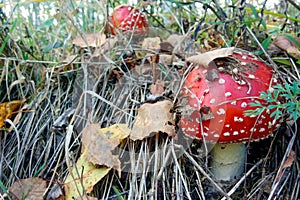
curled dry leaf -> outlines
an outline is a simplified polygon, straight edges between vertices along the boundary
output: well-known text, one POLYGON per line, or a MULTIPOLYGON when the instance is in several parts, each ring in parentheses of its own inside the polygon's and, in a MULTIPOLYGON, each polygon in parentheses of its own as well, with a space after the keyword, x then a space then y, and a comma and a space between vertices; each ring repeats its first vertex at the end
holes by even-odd
POLYGON ((170 111, 173 106, 172 102, 168 100, 164 100, 153 104, 147 103, 143 104, 138 110, 138 112, 137 117, 130 134, 130 138, 135 141, 136 140, 142 140, 147 137, 151 136, 154 133, 160 132, 164 132, 168 134, 169 136, 173 136, 175 135, 175 131, 174 122, 172 113, 170 111))
POLYGON ((109 167, 116 169, 120 172, 121 170, 120 166, 120 162, 117 155, 113 155, 112 151, 119 145, 121 141, 129 135, 130 131, 126 124, 116 124, 111 126, 107 128, 100 128, 100 124, 91 124, 83 130, 82 138, 83 152, 86 152, 86 156, 88 161, 101 166, 103 165, 109 167))
POLYGON ((77 37, 73 39, 73 44, 82 48, 91 47, 99 47, 106 43, 106 38, 105 34, 99 33, 91 33, 89 34, 85 34, 82 36, 77 36, 77 37))
MULTIPOLYGON (((287 37, 285 36, 277 36, 273 42, 273 45, 274 45, 282 50, 286 51, 289 54, 295 58, 300 59, 300 52, 298 47, 297 44, 296 44, 287 37)), ((294 37, 293 37, 296 41, 300 42, 300 38, 294 37)), ((274 46, 271 45, 270 48, 274 48, 274 46)))
POLYGON ((24 101, 18 100, 14 100, 16 101, 5 102, 0 104, 0 128, 2 128, 5 124, 5 120, 11 117, 14 112, 18 110, 23 102, 24 101))
POLYGON ((232 55, 233 51, 234 51, 234 47, 230 47, 228 48, 224 48, 218 49, 211 51, 207 52, 197 55, 192 56, 187 58, 186 61, 192 63, 199 64, 205 67, 208 67, 209 65, 214 59, 219 58, 226 57, 230 55, 232 55))
POLYGON ((32 200, 42 200, 44 199, 43 196, 46 190, 46 181, 42 179, 37 177, 33 177, 33 178, 22 179, 15 182, 9 189, 9 193, 12 197, 12 199, 21 200, 21 199, 32 200))
POLYGON ((294 162, 295 157, 295 153, 292 149, 289 154, 289 155, 286 160, 282 166, 279 170, 279 172, 276 178, 276 182, 279 181, 282 175, 282 171, 286 168, 291 167, 294 162))

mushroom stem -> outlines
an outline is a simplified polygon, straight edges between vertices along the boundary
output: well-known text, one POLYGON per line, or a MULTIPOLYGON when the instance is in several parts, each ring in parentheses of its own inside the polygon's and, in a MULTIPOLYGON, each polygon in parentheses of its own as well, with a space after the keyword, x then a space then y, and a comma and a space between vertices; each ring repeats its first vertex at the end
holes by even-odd
POLYGON ((211 170, 216 180, 223 181, 228 181, 239 178, 242 174, 244 171, 245 161, 246 149, 245 144, 241 143, 232 143, 230 144, 216 144, 212 150, 211 155, 212 156, 211 161, 211 170))

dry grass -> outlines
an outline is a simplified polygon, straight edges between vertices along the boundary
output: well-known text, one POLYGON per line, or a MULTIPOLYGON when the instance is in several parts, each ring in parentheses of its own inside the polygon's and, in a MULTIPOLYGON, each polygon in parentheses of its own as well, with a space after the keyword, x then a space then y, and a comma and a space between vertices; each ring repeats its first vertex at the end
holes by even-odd
MULTIPOLYGON (((45 7, 55 6, 60 9, 59 24, 54 26, 38 26, 34 23, 20 23, 31 19, 17 16, 18 8, 13 14, 12 21, 17 20, 17 25, 0 57, 1 81, 1 101, 21 100, 26 99, 20 120, 16 125, 7 119, 7 128, 0 131, 0 180, 4 187, 0 187, 1 194, 18 179, 37 176, 56 182, 63 182, 68 173, 67 162, 75 163, 80 153, 80 139, 83 128, 90 123, 99 123, 104 127, 117 123, 125 123, 132 127, 139 106, 146 101, 152 79, 152 73, 138 74, 133 70, 127 71, 123 68, 125 61, 122 57, 123 53, 142 50, 140 44, 130 45, 127 37, 121 38, 118 43, 105 52, 106 59, 90 56, 95 49, 85 51, 73 49, 71 38, 89 32, 103 31, 97 23, 106 19, 106 8, 97 1, 90 4, 80 5, 75 3, 70 7, 59 7, 63 5, 53 3, 45 4, 45 7), (75 115, 70 120, 75 126, 75 131, 53 130, 53 125, 67 109, 75 109, 75 115), (75 54, 79 57, 71 64, 61 63, 62 59, 75 54), (47 45, 59 42, 62 46, 45 51, 47 45), (120 80, 112 71, 124 72, 120 80), (26 37, 26 27, 32 37, 26 37), (76 8, 80 9, 80 14, 75 14, 76 8), (100 11, 93 8, 99 6, 100 11), (30 45, 33 49, 27 49, 30 45)), ((266 140, 249 144, 245 176, 226 187, 212 180, 208 166, 209 156, 198 150, 203 148, 203 144, 186 137, 180 131, 173 139, 162 133, 138 142, 127 140, 116 151, 119 155, 123 167, 121 178, 114 170, 96 185, 93 194, 100 199, 219 199, 223 198, 242 199, 296 199, 300 197, 299 150, 298 125, 284 122, 274 135, 266 140), (291 166, 281 170, 292 149, 295 153, 295 159, 291 166)), ((164 80, 166 92, 162 98, 171 100, 176 103, 179 86, 183 79, 178 69, 183 66, 160 66, 157 78, 164 80)), ((284 66, 277 66, 266 52, 263 56, 281 76, 283 80, 294 81, 286 71, 290 71, 298 82, 297 65, 291 70, 284 66)), ((261 49, 261 43, 256 40, 252 31, 248 28, 242 34, 261 49)), ((193 35, 196 25, 186 31, 185 36, 193 35)), ((145 59, 138 60, 144 68, 150 68, 145 59)), ((175 14, 171 13, 178 26, 183 29, 181 21, 177 19, 175 14)), ((187 42, 186 48, 190 53, 196 49, 187 42)), ((33 11, 38 8, 27 6, 23 8, 33 11)), ((5 34, 1 33, 2 45, 5 40, 5 34)), ((228 27, 236 25, 229 22, 228 27)), ((213 26, 219 29, 227 27, 213 26)), ((238 41, 238 45, 243 43, 238 41)))

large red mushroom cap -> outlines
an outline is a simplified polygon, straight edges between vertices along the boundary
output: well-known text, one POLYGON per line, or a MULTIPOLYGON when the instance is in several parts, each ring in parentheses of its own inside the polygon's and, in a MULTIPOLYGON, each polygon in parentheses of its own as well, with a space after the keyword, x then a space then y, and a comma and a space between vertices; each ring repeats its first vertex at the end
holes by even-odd
POLYGON ((148 28, 149 26, 147 18, 145 14, 138 9, 132 6, 128 5, 121 5, 116 7, 112 13, 109 18, 111 34, 116 35, 117 31, 115 30, 117 29, 123 32, 133 31, 134 34, 140 34, 140 35, 149 33, 148 32, 148 28))
POLYGON ((270 110, 265 110, 260 116, 245 116, 243 111, 256 109, 250 106, 250 102, 259 101, 263 106, 267 102, 259 97, 261 92, 272 91, 272 85, 276 84, 277 80, 274 76, 274 74, 270 67, 256 57, 245 52, 234 52, 231 56, 224 58, 219 58, 214 60, 214 66, 203 67, 198 65, 188 75, 182 90, 179 105, 186 107, 181 114, 182 116, 180 123, 183 132, 191 136, 209 141, 221 143, 227 143, 248 141, 261 139, 267 137, 274 129, 276 124, 276 120, 270 116, 270 110))

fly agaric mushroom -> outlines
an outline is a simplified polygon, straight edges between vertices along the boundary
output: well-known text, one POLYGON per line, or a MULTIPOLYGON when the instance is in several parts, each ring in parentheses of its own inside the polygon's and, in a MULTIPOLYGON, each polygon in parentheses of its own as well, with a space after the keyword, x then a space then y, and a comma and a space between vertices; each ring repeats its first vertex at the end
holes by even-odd
POLYGON ((184 133, 194 137, 214 144, 211 154, 211 170, 216 180, 228 181, 239 177, 243 173, 246 153, 245 142, 266 138, 274 129, 277 122, 274 118, 270 117, 271 110, 266 110, 259 115, 247 116, 243 115, 245 110, 256 109, 248 105, 252 102, 257 101, 264 105, 266 101, 260 98, 260 92, 272 91, 272 87, 277 81, 271 68, 257 58, 244 51, 236 52, 225 58, 219 58, 214 60, 214 66, 209 66, 205 67, 197 65, 188 75, 184 84, 180 100, 180 105, 185 105, 180 122, 181 128, 184 133))
POLYGON ((148 32, 148 21, 146 15, 135 7, 128 5, 121 5, 116 7, 112 13, 109 18, 110 24, 110 30, 112 35, 116 35, 117 31, 116 32, 117 29, 124 33, 125 32, 131 31, 135 34, 141 34, 139 35, 147 34, 148 32))

